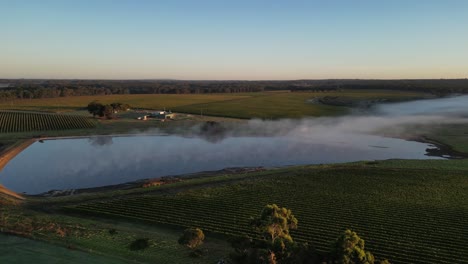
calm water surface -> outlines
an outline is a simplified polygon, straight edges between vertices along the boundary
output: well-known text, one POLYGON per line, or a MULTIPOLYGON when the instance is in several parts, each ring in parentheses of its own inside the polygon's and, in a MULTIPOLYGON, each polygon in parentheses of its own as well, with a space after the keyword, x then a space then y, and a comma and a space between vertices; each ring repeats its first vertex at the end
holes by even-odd
POLYGON ((368 160, 378 160, 394 158, 409 159, 424 159, 435 158, 426 156, 426 149, 432 146, 427 144, 364 134, 347 134, 346 139, 336 136, 330 136, 320 140, 303 136, 243 137, 228 137, 216 142, 211 142, 204 139, 176 136, 95 137, 90 138, 47 140, 42 143, 36 142, 9 162, 0 173, 0 183, 15 191, 36 194, 55 189, 85 188, 116 184, 147 178, 222 169, 228 167, 264 166, 269 167, 290 165, 334 163, 368 160))

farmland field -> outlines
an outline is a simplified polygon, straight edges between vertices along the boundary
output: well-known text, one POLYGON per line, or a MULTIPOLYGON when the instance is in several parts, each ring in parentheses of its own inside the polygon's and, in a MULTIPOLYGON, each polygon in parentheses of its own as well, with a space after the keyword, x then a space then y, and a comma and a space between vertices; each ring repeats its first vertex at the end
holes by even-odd
MULTIPOLYGON (((219 177, 209 181, 202 179, 194 179, 191 183, 185 182, 143 193, 95 202, 90 202, 66 207, 74 213, 98 215, 114 218, 124 218, 158 224, 169 224, 183 227, 194 226, 217 233, 239 235, 252 233, 248 227, 250 217, 256 216, 265 204, 273 203, 290 208, 299 220, 299 229, 291 233, 297 241, 309 241, 320 250, 327 250, 329 246, 342 230, 350 228, 356 231, 367 241, 366 247, 378 256, 388 258, 394 263, 460 263, 468 261, 467 239, 468 213, 468 180, 466 170, 448 169, 452 165, 439 161, 443 169, 426 169, 421 165, 417 168, 411 169, 403 162, 390 164, 384 169, 380 169, 378 165, 363 163, 355 165, 321 166, 300 167, 256 173, 236 178, 219 177)), ((437 162, 427 161, 426 166, 437 162)))
POLYGON ((215 102, 199 104, 184 105, 174 108, 175 111, 198 114, 202 112, 207 115, 243 118, 262 118, 266 119, 289 118, 300 118, 310 116, 333 116, 346 114, 350 111, 349 107, 322 104, 313 102, 314 98, 329 97, 337 97, 352 102, 360 102, 372 100, 391 101, 397 101, 422 98, 426 95, 422 93, 391 91, 382 90, 378 91, 358 90, 345 90, 347 91, 327 92, 299 92, 295 93, 285 92, 264 93, 256 96, 223 102, 215 102))
POLYGON ((126 103, 135 108, 143 108, 161 110, 164 108, 169 109, 183 105, 205 103, 217 101, 223 101, 248 97, 250 96, 236 94, 232 95, 228 94, 193 95, 158 94, 140 94, 136 95, 113 95, 91 96, 80 96, 39 99, 25 99, 12 102, 6 102, 0 103, 0 109, 29 110, 55 112, 60 112, 73 111, 86 107, 88 103, 95 100, 105 104, 116 102, 126 103))
POLYGON ((40 113, 17 112, 5 111, 0 111, 0 133, 19 132, 32 131, 55 130, 77 129, 84 128, 91 128, 95 126, 95 122, 88 117, 71 115, 46 114, 40 113))
POLYGON ((405 100, 425 97, 425 93, 378 90, 380 91, 356 90, 347 90, 335 92, 308 92, 292 93, 284 91, 280 92, 262 92, 256 93, 193 95, 155 94, 121 95, 87 96, 65 97, 45 99, 25 99, 12 102, 0 103, 0 109, 58 112, 74 111, 82 109, 90 102, 96 100, 106 104, 117 102, 125 103, 134 108, 140 108, 160 110, 165 108, 169 110, 189 113, 240 118, 295 118, 308 116, 337 115, 347 113, 348 107, 310 103, 310 99, 326 96, 336 96, 354 101, 371 100, 381 100, 392 101, 405 100))

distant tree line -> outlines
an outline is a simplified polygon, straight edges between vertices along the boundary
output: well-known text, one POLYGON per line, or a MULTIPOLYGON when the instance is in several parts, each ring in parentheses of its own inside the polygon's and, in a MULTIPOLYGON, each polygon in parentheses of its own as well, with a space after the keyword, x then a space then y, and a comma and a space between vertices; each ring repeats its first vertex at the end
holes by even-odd
POLYGON ((132 94, 198 94, 221 93, 236 93, 287 90, 294 92, 309 91, 333 91, 347 89, 384 89, 408 91, 420 91, 440 95, 456 93, 468 93, 468 79, 432 79, 410 80, 371 80, 347 79, 278 81, 191 81, 169 80, 64 80, 0 79, 0 101, 7 101, 19 99, 48 98, 91 95, 132 94))

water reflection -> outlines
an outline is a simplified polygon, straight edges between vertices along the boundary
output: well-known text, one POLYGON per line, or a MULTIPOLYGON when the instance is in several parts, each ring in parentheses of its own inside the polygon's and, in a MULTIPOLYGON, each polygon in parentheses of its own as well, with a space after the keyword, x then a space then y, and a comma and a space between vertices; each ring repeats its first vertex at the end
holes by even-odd
POLYGON ((326 139, 318 142, 312 138, 293 136, 259 137, 228 137, 214 143, 201 138, 190 138, 178 136, 141 136, 108 138, 101 140, 81 138, 77 139, 49 140, 42 144, 35 143, 11 161, 0 173, 0 182, 15 191, 35 194, 54 189, 85 188, 116 184, 146 178, 222 169, 228 167, 263 166, 269 167, 302 164, 317 164, 367 160, 377 160, 393 158, 413 159, 430 158, 424 155, 427 144, 377 136, 357 134, 351 135, 345 140, 331 133, 326 139), (96 142, 108 142, 105 144, 96 144, 96 142))
POLYGON ((91 145, 95 146, 99 146, 112 145, 113 143, 113 137, 111 136, 95 136, 88 138, 88 139, 91 145))

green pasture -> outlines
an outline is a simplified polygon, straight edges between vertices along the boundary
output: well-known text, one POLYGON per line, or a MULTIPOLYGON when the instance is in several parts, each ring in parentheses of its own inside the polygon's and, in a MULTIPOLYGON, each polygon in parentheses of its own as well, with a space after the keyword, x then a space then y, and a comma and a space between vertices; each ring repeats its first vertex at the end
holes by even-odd
POLYGON ((97 255, 82 251, 69 249, 48 243, 28 239, 19 237, 0 234, 0 263, 19 264, 25 263, 46 264, 55 264, 64 263, 77 264, 82 263, 105 264, 118 264, 129 263, 122 260, 108 256, 97 255))
POLYGON ((226 257, 230 250, 227 241, 214 237, 208 237, 200 248, 205 254, 199 257, 195 258, 190 255, 191 251, 176 242, 184 230, 150 225, 136 225, 130 223, 90 219, 62 216, 55 214, 46 214, 25 210, 20 212, 17 208, 6 213, 0 211, 0 220, 3 230, 8 230, 8 224, 5 225, 5 217, 10 225, 15 225, 15 221, 21 221, 27 223, 32 221, 36 227, 35 231, 22 232, 25 238, 0 234, 0 263, 87 263, 181 263, 214 263, 218 260, 226 257), (47 226, 55 224, 70 227, 73 232, 64 236, 59 236, 51 230, 42 230, 47 226), (131 243, 140 238, 148 239, 149 244, 147 248, 136 250, 130 247, 131 243))
POLYGON ((165 108, 169 110, 175 107, 190 104, 196 104, 217 101, 222 101, 248 97, 244 95, 232 94, 189 95, 163 94, 139 94, 135 95, 111 95, 89 96, 62 97, 56 98, 32 99, 24 99, 11 102, 4 102, 0 103, 0 109, 26 110, 33 111, 62 112, 79 110, 86 107, 91 101, 98 101, 104 104, 109 104, 115 102, 125 103, 128 104, 134 108, 140 108, 160 110, 165 108))
POLYGON ((380 90, 344 90, 346 91, 323 92, 302 92, 292 93, 287 91, 231 94, 183 94, 179 95, 173 94, 148 94, 126 95, 81 96, 38 99, 25 99, 0 103, 0 109, 57 112, 77 111, 86 107, 89 102, 96 100, 106 104, 117 102, 129 104, 133 108, 139 108, 160 110, 164 109, 189 113, 240 118, 294 118, 308 116, 337 115, 346 113, 347 108, 309 102, 315 98, 326 96, 336 96, 356 101, 369 100, 393 101, 406 100, 425 97, 424 93, 380 90))
POLYGON ((425 95, 421 93, 392 91, 345 90, 347 91, 325 92, 286 92, 264 93, 260 95, 247 98, 243 98, 221 102, 215 102, 185 105, 174 108, 175 111, 197 114, 203 114, 208 115, 250 119, 251 118, 273 119, 284 118, 298 118, 310 116, 314 117, 343 115, 349 112, 350 108, 341 106, 325 105, 317 102, 315 99, 326 96, 335 96, 356 102, 373 100, 386 101, 396 101, 423 98, 425 95))

